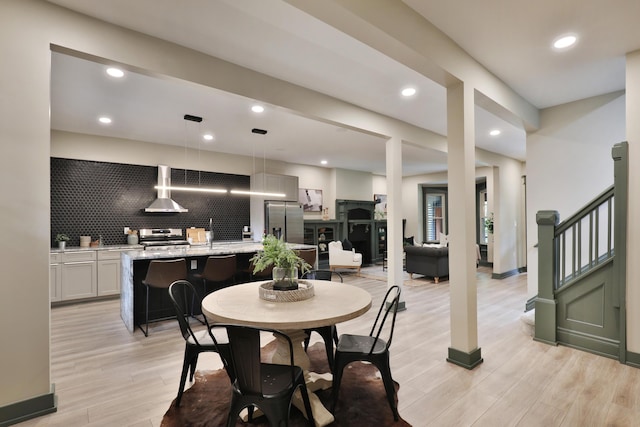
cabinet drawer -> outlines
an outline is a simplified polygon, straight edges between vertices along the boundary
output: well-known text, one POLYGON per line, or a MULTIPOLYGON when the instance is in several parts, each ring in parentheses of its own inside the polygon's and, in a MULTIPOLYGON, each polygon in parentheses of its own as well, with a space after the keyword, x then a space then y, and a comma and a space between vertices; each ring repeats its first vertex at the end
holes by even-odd
POLYGON ((50 253, 50 264, 56 264, 60 262, 61 260, 61 254, 59 253, 50 253))
POLYGON ((87 251, 69 252, 62 253, 62 262, 73 262, 92 261, 96 260, 96 251, 92 250, 87 251))
POLYGON ((97 252, 97 259, 100 260, 111 260, 120 259, 120 256, 122 252, 126 252, 126 250, 102 250, 97 252))

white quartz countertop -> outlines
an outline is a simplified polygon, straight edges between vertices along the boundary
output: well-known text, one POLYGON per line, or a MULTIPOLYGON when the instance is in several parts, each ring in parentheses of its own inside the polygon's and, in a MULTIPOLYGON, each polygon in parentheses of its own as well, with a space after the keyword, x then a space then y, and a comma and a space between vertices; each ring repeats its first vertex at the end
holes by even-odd
MULTIPOLYGON (((139 260, 182 257, 191 257, 215 255, 242 253, 251 253, 259 251, 263 248, 262 243, 254 242, 233 241, 229 242, 214 242, 212 246, 206 245, 191 246, 170 250, 135 250, 126 252, 126 256, 132 260, 139 260)), ((295 244, 289 244, 294 249, 304 249, 315 248, 315 245, 295 244)))
POLYGON ((68 246, 63 250, 56 247, 51 248, 50 251, 52 253, 75 252, 82 251, 93 251, 116 250, 132 250, 134 251, 143 249, 143 246, 139 245, 133 245, 124 244, 120 245, 108 245, 89 247, 76 247, 68 246))

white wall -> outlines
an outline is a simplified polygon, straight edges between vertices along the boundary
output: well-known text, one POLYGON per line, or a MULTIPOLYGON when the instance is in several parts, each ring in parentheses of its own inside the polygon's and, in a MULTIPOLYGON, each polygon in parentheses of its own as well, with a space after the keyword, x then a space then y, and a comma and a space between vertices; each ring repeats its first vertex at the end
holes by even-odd
POLYGON ((561 222, 613 184, 613 161, 611 157, 611 149, 614 144, 625 140, 625 97, 623 93, 613 93, 546 109, 541 112, 541 126, 539 130, 527 136, 527 229, 528 298, 537 295, 538 271, 538 262, 537 251, 534 247, 538 240, 537 235, 536 212, 543 210, 558 210, 561 222))
POLYGON ((369 201, 373 199, 372 174, 367 172, 363 172, 340 169, 336 169, 336 199, 357 200, 369 201))
POLYGON ((371 196, 373 200, 373 194, 387 194, 387 183, 386 176, 382 175, 372 175, 372 192, 373 192, 371 196))
POLYGON ((640 328, 636 327, 640 324, 640 264, 637 257, 640 252, 640 224, 637 220, 640 216, 640 194, 636 186, 640 181, 640 130, 640 74, 640 50, 627 55, 626 84, 626 122, 627 140, 629 144, 629 202, 627 232, 628 243, 627 253, 627 347, 629 351, 640 354, 640 328))

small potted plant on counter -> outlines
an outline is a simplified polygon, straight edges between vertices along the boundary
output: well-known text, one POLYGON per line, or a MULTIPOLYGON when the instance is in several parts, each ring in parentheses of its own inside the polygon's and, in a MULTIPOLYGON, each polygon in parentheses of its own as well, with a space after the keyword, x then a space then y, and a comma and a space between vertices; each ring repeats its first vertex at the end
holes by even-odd
POLYGON ((274 266, 273 271, 273 290, 294 290, 298 288, 297 277, 298 279, 298 267, 303 273, 311 269, 311 266, 298 256, 298 253, 287 245, 283 240, 279 239, 273 235, 266 235, 262 242, 263 246, 263 250, 257 252, 250 260, 254 266, 254 272, 258 272, 263 270, 272 265, 274 266))
POLYGON ((58 242, 58 246, 60 250, 64 250, 66 246, 66 242, 70 240, 69 236, 66 234, 62 233, 58 233, 56 236, 55 241, 58 242))

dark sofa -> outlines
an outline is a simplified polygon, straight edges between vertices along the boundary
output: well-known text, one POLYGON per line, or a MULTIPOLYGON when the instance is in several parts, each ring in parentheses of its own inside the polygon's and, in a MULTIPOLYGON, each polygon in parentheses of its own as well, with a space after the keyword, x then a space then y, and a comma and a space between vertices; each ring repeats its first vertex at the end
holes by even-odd
POLYGON ((406 269, 412 279, 413 273, 420 274, 434 279, 435 283, 438 283, 440 278, 449 276, 448 247, 405 246, 404 249, 406 253, 406 269))

